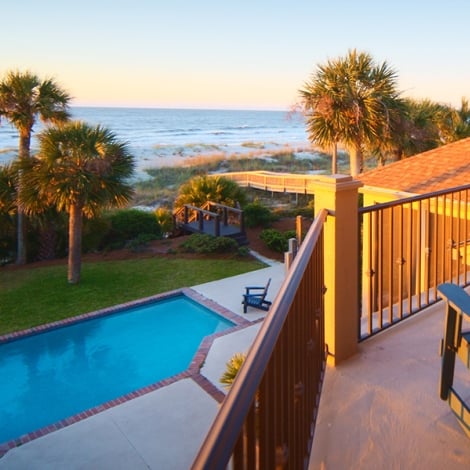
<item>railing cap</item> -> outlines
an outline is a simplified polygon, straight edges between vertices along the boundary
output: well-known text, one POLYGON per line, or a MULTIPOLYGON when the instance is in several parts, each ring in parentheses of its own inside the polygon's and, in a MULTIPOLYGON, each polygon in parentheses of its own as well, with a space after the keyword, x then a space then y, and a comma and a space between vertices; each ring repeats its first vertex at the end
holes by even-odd
POLYGON ((315 181, 312 181, 312 185, 321 189, 335 191, 335 192, 348 190, 355 189, 359 188, 363 186, 362 182, 353 178, 354 177, 347 175, 336 174, 332 175, 317 175, 315 181))

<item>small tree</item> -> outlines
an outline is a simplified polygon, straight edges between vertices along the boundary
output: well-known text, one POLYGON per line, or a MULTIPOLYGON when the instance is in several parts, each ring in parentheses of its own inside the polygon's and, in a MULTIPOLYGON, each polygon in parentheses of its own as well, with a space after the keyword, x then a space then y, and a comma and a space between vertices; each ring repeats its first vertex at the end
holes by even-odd
POLYGON ((93 127, 81 122, 71 122, 59 128, 51 128, 44 131, 39 135, 40 151, 36 157, 21 162, 24 181, 20 198, 26 211, 34 213, 42 208, 36 203, 40 201, 56 207, 58 211, 66 211, 69 217, 68 262, 68 282, 74 285, 80 281, 81 261, 81 249, 83 217, 91 217, 104 208, 125 206, 129 201, 133 193, 129 180, 134 170, 134 161, 125 144, 118 141, 112 132, 100 126, 93 127))

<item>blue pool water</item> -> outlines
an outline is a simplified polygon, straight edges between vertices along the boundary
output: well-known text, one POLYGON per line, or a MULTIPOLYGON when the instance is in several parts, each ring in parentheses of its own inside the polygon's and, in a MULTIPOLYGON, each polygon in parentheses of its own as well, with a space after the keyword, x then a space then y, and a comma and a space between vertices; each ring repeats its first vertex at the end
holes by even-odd
POLYGON ((152 303, 130 308, 124 311, 83 321, 78 323, 0 344, 0 443, 10 440, 169 377, 187 369, 203 337, 229 328, 235 325, 182 294, 152 303))

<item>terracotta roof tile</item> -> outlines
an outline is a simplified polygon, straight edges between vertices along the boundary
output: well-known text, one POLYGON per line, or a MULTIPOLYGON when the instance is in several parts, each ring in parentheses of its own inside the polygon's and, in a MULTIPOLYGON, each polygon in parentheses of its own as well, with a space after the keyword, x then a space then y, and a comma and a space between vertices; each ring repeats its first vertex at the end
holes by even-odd
POLYGON ((399 191, 421 194, 464 185, 470 183, 470 137, 390 164, 367 172, 357 176, 365 185, 384 188, 399 191))

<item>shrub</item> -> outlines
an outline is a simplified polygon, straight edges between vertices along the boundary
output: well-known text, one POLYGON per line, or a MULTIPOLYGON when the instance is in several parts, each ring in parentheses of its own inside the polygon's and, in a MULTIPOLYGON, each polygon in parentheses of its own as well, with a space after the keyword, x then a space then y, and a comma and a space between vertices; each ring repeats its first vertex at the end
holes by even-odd
POLYGON ((181 207, 185 204, 191 204, 200 207, 207 201, 219 203, 232 207, 236 207, 238 202, 242 207, 246 200, 246 193, 236 182, 220 176, 197 176, 193 178, 179 188, 179 192, 174 204, 175 209, 181 207))
POLYGON ((265 206, 258 202, 254 202, 247 205, 244 209, 244 215, 245 225, 250 228, 260 226, 264 228, 269 227, 274 219, 274 217, 270 210, 265 206))
POLYGON ((82 239, 82 248, 83 252, 91 252, 100 250, 103 247, 104 241, 109 235, 111 228, 111 223, 110 219, 104 216, 98 216, 91 219, 85 219, 83 224, 82 239))
POLYGON ((0 235, 0 266, 14 261, 15 255, 15 240, 14 235, 10 236, 4 236, 0 235))
POLYGON ((147 233, 157 235, 161 235, 161 230, 155 215, 151 212, 135 209, 126 209, 113 212, 110 217, 112 230, 118 232, 124 237, 129 240, 134 238, 140 234, 147 233))
POLYGON ((242 257, 246 257, 249 256, 250 252, 250 249, 246 246, 240 246, 238 249, 238 256, 242 257))
POLYGON ((174 227, 173 220, 173 216, 172 212, 168 209, 163 207, 158 207, 154 212, 156 218, 162 232, 167 234, 173 231, 174 227))
POLYGON ((136 209, 126 209, 124 210, 114 211, 108 214, 111 225, 110 229, 103 243, 108 247, 116 248, 125 246, 128 242, 135 239, 140 236, 145 235, 149 239, 156 239, 161 237, 161 228, 154 213, 136 209))
POLYGON ((144 234, 140 234, 135 238, 129 241, 126 245, 127 248, 134 252, 140 252, 144 250, 147 246, 150 241, 155 239, 155 236, 151 234, 143 233, 144 234))
POLYGON ((234 354, 226 364, 226 368, 223 374, 219 380, 222 385, 227 389, 230 389, 238 373, 246 358, 246 354, 238 352, 234 354))
POLYGON ((291 230, 284 232, 280 232, 279 230, 271 229, 265 229, 260 233, 260 237, 266 244, 271 250, 282 253, 286 252, 288 249, 288 240, 291 238, 295 238, 296 234, 295 230, 291 230))
POLYGON ((192 235, 184 242, 181 245, 182 250, 186 252, 197 253, 217 253, 238 252, 238 244, 234 239, 226 237, 216 237, 212 235, 196 233, 192 235))

